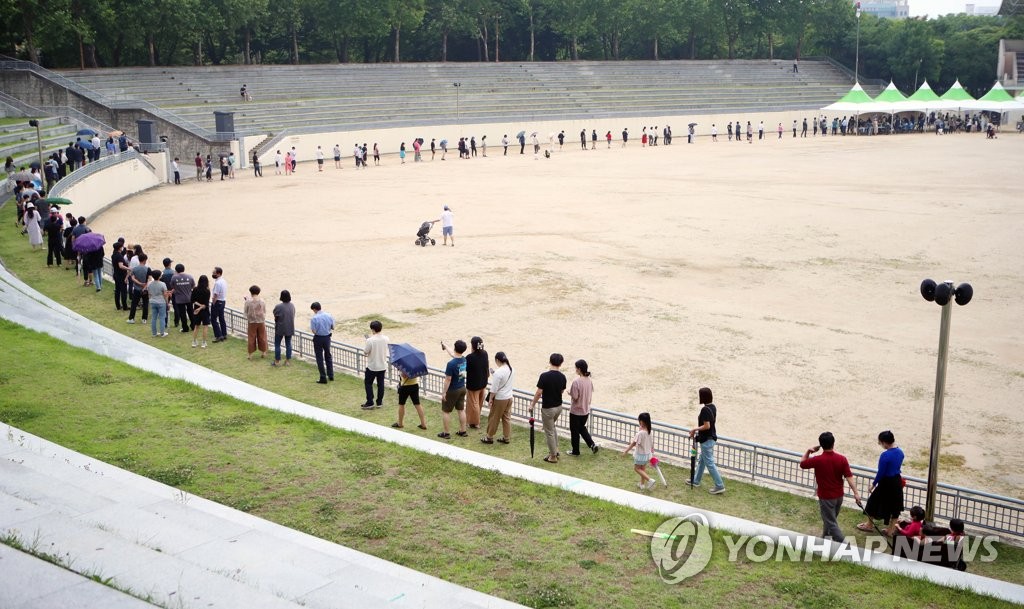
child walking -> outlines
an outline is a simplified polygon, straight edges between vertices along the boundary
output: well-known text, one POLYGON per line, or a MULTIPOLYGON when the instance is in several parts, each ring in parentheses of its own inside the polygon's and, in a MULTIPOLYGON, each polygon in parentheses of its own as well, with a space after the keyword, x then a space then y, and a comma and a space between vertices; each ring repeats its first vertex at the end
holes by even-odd
POLYGON ((651 490, 657 483, 647 474, 646 467, 653 455, 653 441, 651 429, 651 418, 648 412, 639 413, 638 420, 639 430, 630 444, 624 450, 623 455, 627 455, 635 446, 634 459, 634 470, 641 478, 638 488, 645 490, 651 490))

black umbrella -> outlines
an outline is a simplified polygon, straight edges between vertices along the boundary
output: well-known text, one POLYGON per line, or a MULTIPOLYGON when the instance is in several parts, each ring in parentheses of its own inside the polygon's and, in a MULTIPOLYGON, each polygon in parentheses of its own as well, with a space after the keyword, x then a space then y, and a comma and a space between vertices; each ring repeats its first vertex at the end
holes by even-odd
POLYGON ((18 171, 10 176, 11 179, 21 182, 26 181, 32 181, 34 178, 33 174, 27 171, 18 171))
POLYGON ((688 127, 693 127, 697 125, 697 123, 690 123, 689 122, 688 127))
POLYGON ((697 455, 697 444, 696 435, 692 439, 690 459, 690 475, 689 484, 692 490, 694 484, 694 479, 697 455))
POLYGON ((535 419, 531 416, 529 420, 530 430, 530 447, 531 459, 534 458, 535 448, 535 419))

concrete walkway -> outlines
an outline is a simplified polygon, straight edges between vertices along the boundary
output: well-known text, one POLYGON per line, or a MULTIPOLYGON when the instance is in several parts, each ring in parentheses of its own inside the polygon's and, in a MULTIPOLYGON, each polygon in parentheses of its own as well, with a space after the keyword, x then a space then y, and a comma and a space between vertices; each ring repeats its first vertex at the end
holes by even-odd
MULTIPOLYGON (((504 474, 668 517, 701 514, 712 528, 741 535, 764 535, 774 540, 795 536, 795 532, 660 499, 467 450, 311 406, 247 384, 182 359, 99 325, 44 297, 0 267, 0 317, 53 336, 68 343, 107 356, 116 353, 120 361, 165 377, 179 379, 259 405, 320 421, 326 424, 504 474)), ((872 554, 863 564, 869 568, 902 574, 946 586, 971 589, 981 594, 1024 604, 1024 586, 913 561, 898 560, 887 554, 872 554)), ((826 554, 837 560, 849 560, 838 544, 824 541, 817 555, 826 554)), ((287 596, 302 589, 292 584, 283 569, 281 584, 263 580, 263 586, 273 585, 287 596)), ((513 606, 503 601, 472 593, 476 603, 490 602, 495 604, 466 604, 453 606, 513 606)), ((160 508, 176 514, 183 508, 165 493, 160 496, 160 508)), ((205 506, 231 512, 228 508, 193 498, 184 507, 205 506)), ((218 537, 206 541, 211 544, 220 544, 222 549, 232 548, 230 539, 218 537)), ((254 519, 264 527, 282 528, 238 512, 238 518, 254 519)), ((408 595, 398 579, 393 586, 382 586, 408 595)), ((236 569, 237 562, 230 561, 216 569, 236 569)), ((382 580, 355 579, 350 585, 382 580)), ((365 560, 388 564, 371 557, 361 555, 365 560)), ((269 552, 267 556, 286 556, 278 552, 269 552)), ((109 466, 103 466, 124 475, 132 476, 109 466)), ((168 489, 151 480, 146 483, 168 489)), ((310 537, 310 542, 327 543, 310 537)), ((135 503, 129 495, 123 501, 135 503)), ((60 448, 50 444, 47 451, 60 448)), ((258 542, 256 548, 269 550, 258 542)), ((152 522, 163 522, 159 515, 152 522)))

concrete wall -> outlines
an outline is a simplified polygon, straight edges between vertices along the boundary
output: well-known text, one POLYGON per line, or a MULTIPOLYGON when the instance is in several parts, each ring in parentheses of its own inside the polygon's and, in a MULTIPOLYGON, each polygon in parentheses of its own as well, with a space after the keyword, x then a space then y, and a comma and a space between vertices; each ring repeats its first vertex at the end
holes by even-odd
MULTIPOLYGON (((103 210, 125 198, 166 182, 168 162, 166 153, 147 154, 147 158, 157 170, 150 169, 143 160, 137 158, 127 162, 117 164, 89 176, 62 192, 60 196, 72 201, 73 205, 65 210, 80 216, 84 215, 91 220, 103 210)), ((108 241, 112 242, 114 238, 108 237, 108 241)))

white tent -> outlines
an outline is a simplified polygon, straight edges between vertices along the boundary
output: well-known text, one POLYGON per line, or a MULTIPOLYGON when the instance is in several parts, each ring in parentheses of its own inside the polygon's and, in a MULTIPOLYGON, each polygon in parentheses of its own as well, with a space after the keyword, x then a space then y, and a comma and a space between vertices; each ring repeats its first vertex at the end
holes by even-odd
POLYGON ((851 112, 857 114, 871 112, 870 105, 873 101, 869 95, 862 88, 859 83, 856 83, 847 94, 834 103, 822 108, 821 111, 838 112, 851 112))

